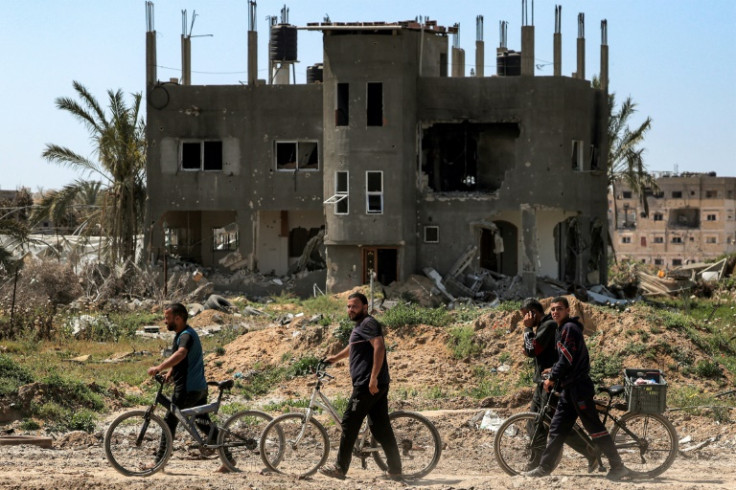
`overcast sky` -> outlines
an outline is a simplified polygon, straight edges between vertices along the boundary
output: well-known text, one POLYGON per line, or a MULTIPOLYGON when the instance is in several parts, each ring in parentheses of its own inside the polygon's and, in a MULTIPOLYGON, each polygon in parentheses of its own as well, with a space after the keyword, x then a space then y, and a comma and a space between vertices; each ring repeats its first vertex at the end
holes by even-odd
MULTIPOLYGON (((734 155, 736 99, 736 0, 555 0, 527 0, 530 11, 534 3, 537 76, 551 76, 554 5, 562 5, 563 74, 569 76, 575 69, 575 44, 578 12, 585 12, 586 79, 599 73, 600 20, 607 19, 610 56, 610 89, 621 99, 629 95, 639 104, 638 122, 651 115, 654 126, 646 141, 646 163, 651 171, 715 171, 722 176, 736 176, 734 155)), ((75 95, 71 81, 80 81, 106 108, 107 90, 122 89, 126 94, 145 91, 145 4, 143 0, 26 0, 3 2, 0 36, 2 75, 0 82, 3 112, 0 121, 0 190, 26 186, 32 190, 58 188, 82 176, 41 159, 46 143, 60 144, 93 159, 87 129, 70 115, 55 108, 55 98, 75 95)), ((158 77, 162 80, 181 76, 180 37, 182 33, 182 10, 187 9, 189 30, 196 11, 192 34, 192 84, 237 84, 246 79, 247 0, 159 0, 154 2, 154 25, 157 32, 158 77)), ((487 75, 496 68, 492 54, 499 41, 499 20, 508 21, 508 48, 520 51, 521 0, 400 1, 372 0, 294 0, 288 3, 290 23, 299 26, 321 21, 327 14, 332 21, 402 21, 424 15, 446 26, 460 23, 460 47, 465 48, 468 75, 473 62, 477 15, 483 15, 487 75)), ((296 83, 305 83, 306 67, 322 60, 321 33, 299 31, 296 83)), ((267 78, 268 16, 279 16, 284 2, 257 1, 257 28, 259 32, 259 78, 267 78)))

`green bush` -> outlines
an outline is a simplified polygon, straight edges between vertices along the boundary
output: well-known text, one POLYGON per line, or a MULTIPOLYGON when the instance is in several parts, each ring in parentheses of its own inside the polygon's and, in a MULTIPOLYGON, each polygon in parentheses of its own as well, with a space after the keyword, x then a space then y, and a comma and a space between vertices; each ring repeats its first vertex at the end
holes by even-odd
POLYGON ((309 355, 301 358, 294 362, 288 369, 286 373, 286 376, 291 378, 295 377, 308 375, 314 373, 319 362, 319 360, 317 357, 309 355))
POLYGON ((350 335, 355 325, 355 323, 348 318, 343 318, 339 323, 332 331, 333 336, 340 341, 343 346, 347 345, 349 341, 350 335))
POLYGON ((450 323, 451 317, 446 309, 442 306, 438 308, 425 308, 412 304, 401 303, 385 312, 380 321, 388 327, 397 328, 404 326, 411 326, 421 324, 440 327, 445 326, 450 323))
POLYGON ((51 400, 62 406, 73 409, 80 407, 87 407, 98 411, 104 409, 104 403, 102 398, 99 394, 94 392, 89 386, 80 381, 62 377, 55 373, 51 373, 45 378, 40 381, 47 386, 48 394, 51 400))
POLYGON ((0 396, 15 394, 20 386, 33 382, 33 377, 30 372, 23 367, 19 365, 9 356, 0 354, 0 396))
POLYGON ((699 376, 706 378, 719 378, 722 374, 722 372, 718 362, 714 361, 705 360, 701 360, 696 363, 695 368, 695 373, 699 376))
POLYGON ((459 359, 463 359, 478 355, 482 352, 483 345, 480 342, 476 337, 472 327, 455 327, 449 331, 450 338, 448 342, 454 358, 459 359))

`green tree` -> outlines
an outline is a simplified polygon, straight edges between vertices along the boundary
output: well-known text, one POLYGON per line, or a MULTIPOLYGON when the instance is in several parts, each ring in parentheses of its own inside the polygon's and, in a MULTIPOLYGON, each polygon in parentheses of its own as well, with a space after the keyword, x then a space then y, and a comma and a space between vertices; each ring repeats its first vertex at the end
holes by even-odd
POLYGON ((101 183, 98 187, 91 180, 77 180, 43 201, 35 217, 52 219, 70 215, 70 207, 79 206, 80 201, 90 206, 89 195, 100 194, 94 199, 99 212, 86 213, 84 229, 86 234, 98 234, 96 227, 106 239, 104 255, 109 263, 121 262, 134 256, 137 236, 141 229, 145 197, 145 163, 146 157, 145 124, 140 115, 141 93, 134 93, 131 105, 126 105, 122 91, 108 90, 108 114, 104 111, 95 97, 80 82, 74 81, 73 85, 79 100, 63 97, 55 99, 57 108, 69 112, 87 127, 94 145, 95 162, 63 146, 48 143, 42 155, 49 162, 63 165, 79 171, 86 175, 95 175, 101 183))
POLYGON ((609 149, 607 157, 607 167, 608 183, 615 189, 616 182, 622 182, 638 195, 643 206, 644 212, 648 214, 647 191, 656 190, 657 186, 654 178, 648 171, 644 162, 643 154, 645 149, 641 146, 647 133, 651 128, 652 120, 649 116, 638 126, 631 130, 630 126, 631 120, 637 110, 637 105, 629 95, 617 108, 615 93, 608 96, 608 112, 609 116, 608 129, 608 137, 609 149))
POLYGON ((30 192, 27 188, 20 188, 13 199, 0 200, 0 274, 13 272, 20 263, 13 258, 13 251, 17 249, 21 249, 28 243, 30 230, 28 226, 28 212, 31 208, 33 201, 30 192))

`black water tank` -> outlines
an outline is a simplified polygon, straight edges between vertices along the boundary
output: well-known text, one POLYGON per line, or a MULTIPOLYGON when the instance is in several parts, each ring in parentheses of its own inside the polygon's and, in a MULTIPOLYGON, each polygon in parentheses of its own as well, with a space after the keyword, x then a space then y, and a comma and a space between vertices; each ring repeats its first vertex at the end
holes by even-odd
POLYGON ((297 61, 297 27, 287 24, 280 24, 271 27, 270 38, 270 59, 273 61, 297 61))
POLYGON ((497 76, 521 76, 521 53, 513 51, 506 51, 497 54, 497 76))
POLYGON ((306 80, 307 84, 318 83, 323 83, 323 63, 317 63, 317 64, 307 67, 306 80))

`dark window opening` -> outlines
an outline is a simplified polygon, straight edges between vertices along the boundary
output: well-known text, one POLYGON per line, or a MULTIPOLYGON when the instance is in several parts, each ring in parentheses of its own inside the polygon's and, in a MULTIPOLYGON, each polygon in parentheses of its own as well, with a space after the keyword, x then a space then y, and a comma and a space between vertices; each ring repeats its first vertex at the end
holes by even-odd
POLYGON ((199 170, 201 166, 200 142, 192 143, 186 142, 182 144, 182 169, 191 170, 199 170))
POLYGON ((343 198, 336 203, 335 212, 337 214, 348 214, 349 210, 349 202, 348 171, 338 171, 335 175, 335 194, 343 198))
POLYGON ((470 191, 493 192, 501 187, 505 173, 513 166, 516 159, 516 142, 520 133, 519 125, 515 123, 485 123, 477 124, 465 122, 461 123, 438 123, 424 130, 422 141, 422 171, 427 175, 429 187, 436 192, 470 191))
POLYGON ((336 126, 349 126, 349 83, 337 83, 337 106, 335 114, 335 122, 336 126))
MULTIPOLYGON (((320 229, 318 228, 311 228, 308 230, 303 227, 297 227, 289 231, 288 248, 289 257, 295 258, 296 257, 300 257, 303 253, 308 241, 319 233, 320 229)), ((319 252, 315 248, 315 252, 319 252)))
POLYGON ((276 141, 276 168, 279 170, 315 170, 319 168, 318 146, 316 142, 288 142, 276 141))
POLYGON ((706 198, 716 198, 718 197, 718 193, 717 190, 706 190, 705 195, 706 198))
POLYGON ((204 161, 203 170, 222 170, 223 163, 222 154, 222 141, 206 141, 204 144, 204 161))
POLYGON ((682 198, 682 192, 680 191, 673 191, 672 194, 672 198, 682 198))
POLYGON ((223 153, 221 141, 198 141, 196 142, 183 142, 181 148, 181 168, 184 170, 222 170, 223 164, 223 153))
POLYGON ((440 77, 447 77, 448 75, 448 58, 447 53, 440 53, 439 60, 439 73, 440 77))
POLYGON ((395 248, 363 248, 363 280, 364 284, 370 282, 370 273, 373 272, 377 281, 384 285, 389 285, 398 279, 398 250, 395 248))
POLYGON ((668 224, 669 227, 678 228, 698 228, 700 225, 699 221, 700 219, 700 213, 698 208, 680 208, 671 210, 670 209, 668 224))
POLYGON ((654 221, 663 221, 663 214, 661 213, 654 213, 653 218, 654 221))
POLYGON ((675 266, 681 266, 682 264, 682 259, 673 259, 672 261, 672 265, 675 266))
POLYGON ((584 150, 582 141, 573 140, 572 145, 572 152, 571 159, 572 169, 578 171, 583 171, 583 166, 584 150))
POLYGON ((367 126, 383 126, 383 98, 382 83, 376 82, 369 82, 367 85, 367 126))
POLYGON ((366 213, 371 214, 381 214, 383 211, 383 173, 380 171, 366 171, 366 213))
POLYGON ((296 169, 296 158, 297 146, 296 142, 276 142, 276 157, 277 169, 296 169))
POLYGON ((439 226, 424 226, 424 243, 439 243, 439 226))
POLYGON ((676 237, 672 237, 671 242, 671 243, 675 244, 679 244, 683 243, 682 240, 682 238, 680 237, 674 236, 676 237))
POLYGON ((631 199, 632 197, 632 192, 630 191, 623 191, 622 193, 622 197, 625 199, 631 199))

